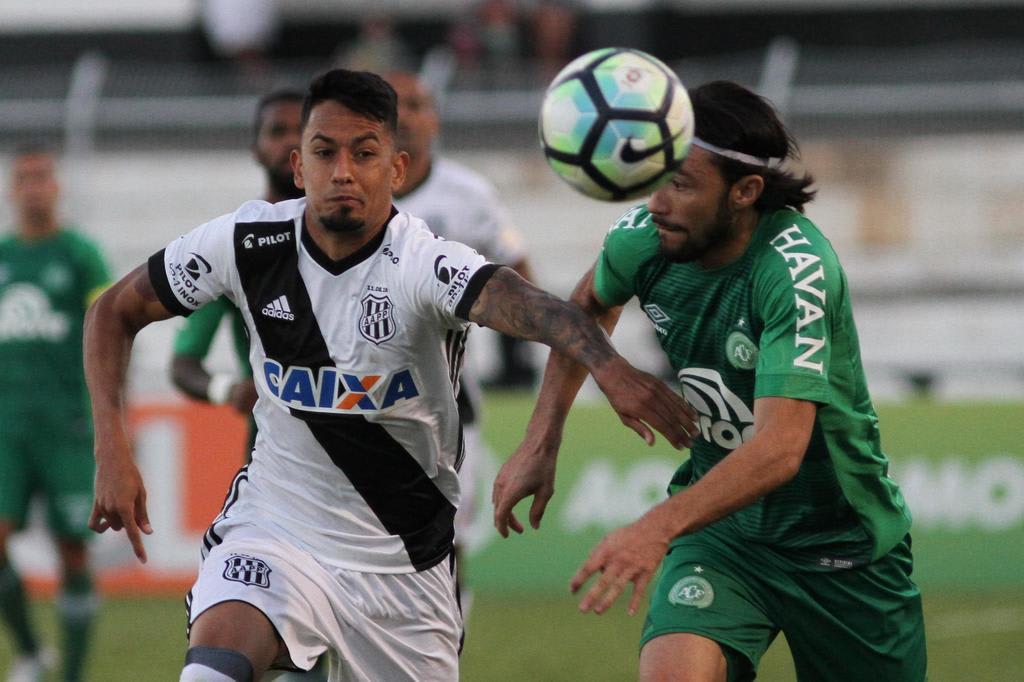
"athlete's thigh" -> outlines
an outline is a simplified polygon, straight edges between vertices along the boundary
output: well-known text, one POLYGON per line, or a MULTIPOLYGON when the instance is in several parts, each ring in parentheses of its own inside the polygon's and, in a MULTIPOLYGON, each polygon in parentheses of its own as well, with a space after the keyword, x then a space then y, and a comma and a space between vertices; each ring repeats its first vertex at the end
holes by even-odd
MULTIPOLYGON (((674 546, 663 561, 659 577, 651 596, 651 601, 641 640, 641 658, 658 655, 660 659, 668 653, 663 645, 647 651, 649 644, 666 635, 688 633, 716 642, 727 664, 728 680, 746 680, 754 678, 758 663, 779 630, 767 616, 760 589, 752 572, 745 569, 743 560, 729 555, 727 548, 702 534, 697 534, 674 546)), ((687 659, 680 654, 676 659, 680 669, 686 669, 687 659)), ((659 660, 659 668, 665 663, 659 660)))
POLYGON ((245 656, 253 667, 254 679, 259 679, 275 660, 288 655, 273 626, 263 612, 250 604, 239 601, 226 601, 217 604, 204 611, 192 624, 189 636, 189 647, 210 647, 235 651, 245 656))
POLYGON ((668 633, 650 640, 641 651, 639 667, 639 682, 725 682, 728 678, 729 665, 722 647, 719 643, 699 635, 688 633, 668 633))
POLYGON ((198 577, 186 600, 190 630, 190 641, 193 645, 191 629, 208 612, 230 602, 244 603, 263 615, 276 637, 282 641, 289 660, 274 660, 275 666, 308 670, 328 648, 334 629, 333 607, 328 593, 332 588, 330 575, 309 555, 291 544, 274 539, 264 531, 248 526, 239 526, 225 532, 220 543, 212 547, 203 561, 198 577))
POLYGON ((64 417, 52 414, 45 420, 48 426, 32 443, 32 466, 46 500, 48 524, 53 533, 61 538, 83 541, 92 537, 87 525, 92 506, 94 477, 93 441, 90 426, 84 421, 88 418, 80 413, 72 413, 64 417))
POLYGON ((920 593, 910 578, 910 553, 908 544, 904 541, 882 559, 863 567, 838 572, 793 574, 795 588, 783 603, 779 618, 791 650, 800 680, 840 681, 862 679, 874 682, 919 682, 925 679, 927 667, 924 624, 920 593))
POLYGON ((29 464, 29 453, 25 445, 30 435, 30 428, 23 420, 11 415, 0 412, 0 488, 0 520, 6 521, 15 530, 24 528, 29 504, 33 489, 33 481, 29 464))

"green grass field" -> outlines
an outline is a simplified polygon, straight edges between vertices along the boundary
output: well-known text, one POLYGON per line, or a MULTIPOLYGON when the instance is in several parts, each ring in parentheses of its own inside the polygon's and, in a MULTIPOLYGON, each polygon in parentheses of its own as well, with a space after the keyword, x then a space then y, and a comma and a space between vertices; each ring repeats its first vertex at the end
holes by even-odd
MULTIPOLYGON (((498 547, 497 559, 468 565, 484 587, 477 587, 463 659, 463 679, 469 682, 518 680, 541 681, 614 681, 635 679, 637 639, 643 616, 627 617, 622 603, 605 616, 581 615, 568 592, 524 590, 522 585, 535 584, 527 573, 536 570, 529 561, 536 536, 527 536, 498 547), (521 576, 496 581, 483 574, 498 560, 505 562, 501 575, 521 576)), ((1024 576, 1018 563, 1012 573, 1020 578, 984 589, 966 572, 961 581, 923 586, 932 682, 1009 682, 1024 679, 1024 576)), ((176 681, 184 652, 184 611, 181 598, 106 599, 97 630, 89 680, 96 682, 176 681)), ((1016 437, 1024 410, 1021 404, 940 405, 919 403, 887 406, 880 410, 886 449, 892 453, 962 452, 968 457, 975 450, 1021 453, 1016 437)), ((574 411, 562 453, 562 465, 568 472, 596 453, 618 452, 625 458, 644 456, 647 452, 603 406, 584 406, 574 411)), ((503 457, 511 451, 528 417, 531 402, 525 397, 491 396, 487 437, 503 457)), ((771 648, 761 667, 759 679, 773 681, 795 679, 784 641, 771 648)), ((565 546, 553 566, 560 585, 568 580, 572 568, 583 559, 590 541, 565 546)), ((49 642, 56 637, 52 605, 45 602, 36 606, 37 619, 49 642)), ((0 641, 0 672, 6 669, 11 655, 6 638, 0 641)), ((928 546, 914 545, 920 563, 928 563, 928 546)), ((1021 557, 1023 547, 1002 548, 1006 556, 1021 557)), ((667 456, 674 453, 663 446, 655 451, 667 456)))
MULTIPOLYGON (((504 682, 515 680, 542 682, 616 682, 636 679, 636 644, 642 616, 629 617, 621 607, 600 617, 578 613, 571 597, 478 594, 471 614, 463 662, 463 679, 467 682, 504 682)), ((1020 590, 982 593, 925 593, 925 604, 929 643, 930 681, 937 682, 1019 682, 1024 676, 1024 589, 1020 590)), ((180 599, 106 599, 98 626, 89 679, 96 682, 156 682, 177 680, 185 649, 183 604, 180 599)), ((784 642, 776 642, 761 665, 759 680, 779 682, 795 679, 784 642)), ((51 642, 55 636, 52 605, 45 603, 36 608, 37 619, 51 642)), ((6 669, 10 654, 5 640, 0 647, 0 670, 6 669)))

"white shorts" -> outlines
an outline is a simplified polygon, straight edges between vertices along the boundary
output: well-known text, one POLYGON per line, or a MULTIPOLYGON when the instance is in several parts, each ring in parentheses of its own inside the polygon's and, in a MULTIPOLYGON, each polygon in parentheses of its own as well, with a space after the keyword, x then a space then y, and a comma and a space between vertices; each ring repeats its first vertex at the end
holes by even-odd
POLYGON ((225 601, 243 601, 264 612, 288 648, 294 666, 308 671, 325 651, 330 657, 330 682, 369 680, 451 682, 458 679, 458 656, 463 624, 456 596, 453 557, 421 573, 375 574, 325 567, 309 554, 255 526, 241 525, 231 527, 203 562, 198 578, 188 597, 189 625, 208 608, 225 601))

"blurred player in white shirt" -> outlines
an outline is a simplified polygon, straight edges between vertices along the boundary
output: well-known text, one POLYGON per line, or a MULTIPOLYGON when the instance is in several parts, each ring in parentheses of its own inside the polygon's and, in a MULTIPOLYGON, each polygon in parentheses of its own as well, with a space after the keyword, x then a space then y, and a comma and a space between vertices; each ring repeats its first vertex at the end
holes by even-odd
MULTIPOLYGON (((440 125, 432 94, 416 75, 406 72, 394 72, 385 76, 399 97, 398 145, 410 158, 405 180, 393 197, 396 207, 425 221, 432 232, 448 240, 457 241, 470 246, 491 262, 507 265, 528 281, 533 281, 522 236, 516 229, 493 184, 479 173, 457 162, 434 153, 440 125)), ((458 403, 465 436, 467 454, 459 474, 463 500, 456 517, 456 552, 463 553, 467 539, 479 516, 478 491, 488 487, 489 482, 483 480, 485 467, 480 466, 491 454, 481 434, 482 404, 479 378, 468 368, 462 375, 458 403)), ((461 601, 464 616, 468 614, 473 596, 465 583, 460 583, 461 601)), ((513 350, 521 356, 527 349, 522 342, 513 338, 518 347, 513 350)))

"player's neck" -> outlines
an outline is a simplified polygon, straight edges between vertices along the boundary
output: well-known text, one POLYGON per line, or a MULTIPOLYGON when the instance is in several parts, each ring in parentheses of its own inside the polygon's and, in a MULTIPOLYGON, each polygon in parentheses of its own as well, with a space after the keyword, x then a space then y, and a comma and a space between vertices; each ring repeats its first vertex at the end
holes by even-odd
POLYGON ((375 221, 368 220, 365 226, 358 231, 346 232, 337 232, 326 229, 315 216, 310 215, 308 208, 304 218, 304 228, 317 246, 331 261, 340 261, 357 251, 376 237, 387 226, 390 214, 382 219, 375 221))
POLYGON ((23 216, 19 223, 19 228, 18 233, 21 238, 27 241, 36 241, 46 239, 59 232, 60 226, 54 214, 45 215, 23 216))
POLYGON ((395 192, 395 197, 400 198, 413 192, 426 182, 430 175, 432 168, 432 157, 429 153, 410 158, 410 162, 406 172, 405 180, 397 192, 395 192))
POLYGON ((760 221, 760 213, 753 210, 746 210, 737 215, 729 238, 709 251, 697 261, 703 270, 713 270, 725 267, 740 259, 746 251, 760 221))

